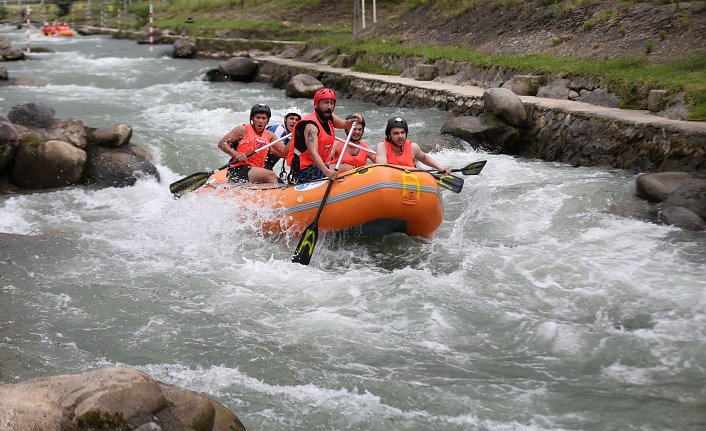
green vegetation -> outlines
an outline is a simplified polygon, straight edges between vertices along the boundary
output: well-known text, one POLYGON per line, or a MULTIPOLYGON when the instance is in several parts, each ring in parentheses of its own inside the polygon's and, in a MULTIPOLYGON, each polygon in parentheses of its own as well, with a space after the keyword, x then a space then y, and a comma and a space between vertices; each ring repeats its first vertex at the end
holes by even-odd
POLYGON ((421 45, 413 46, 401 46, 399 38, 362 41, 355 43, 339 38, 322 37, 315 39, 319 45, 331 47, 336 53, 346 52, 357 57, 374 58, 385 58, 390 56, 419 58, 429 63, 442 59, 460 62, 467 62, 480 67, 499 67, 523 72, 546 73, 555 73, 570 76, 604 77, 607 81, 610 90, 623 98, 623 108, 638 108, 640 100, 644 100, 648 89, 665 89, 673 92, 684 91, 688 94, 692 108, 690 120, 706 120, 706 54, 697 55, 686 61, 679 61, 668 64, 652 65, 643 57, 624 57, 599 61, 587 61, 541 54, 519 55, 491 55, 474 51, 464 46, 453 47, 421 45))
MULTIPOLYGON (((483 68, 498 67, 529 73, 541 73, 605 78, 611 91, 621 96, 625 108, 640 108, 649 89, 665 89, 671 94, 684 91, 691 106, 691 119, 706 120, 706 55, 702 54, 685 61, 656 65, 648 63, 645 56, 655 51, 655 42, 667 39, 667 30, 659 30, 654 39, 645 43, 643 56, 591 61, 542 54, 520 55, 491 55, 478 52, 467 46, 413 45, 396 36, 371 38, 352 41, 351 34, 350 11, 341 9, 341 17, 326 18, 319 22, 298 18, 297 13, 308 6, 315 10, 331 0, 273 0, 265 2, 254 0, 163 0, 155 3, 155 27, 193 36, 212 37, 222 34, 253 39, 300 40, 335 54, 348 53, 357 59, 354 70, 380 74, 398 74, 402 70, 389 70, 390 57, 411 57, 430 63, 439 60, 467 62, 483 68), (197 24, 185 23, 187 17, 193 17, 197 24)), ((675 0, 624 0, 617 2, 602 0, 402 0, 377 0, 378 9, 396 10, 422 7, 436 18, 453 18, 483 6, 492 10, 512 8, 530 21, 539 8, 549 7, 554 16, 559 17, 577 9, 591 5, 601 6, 582 26, 583 31, 595 31, 601 23, 615 23, 635 3, 667 4, 675 0)), ((131 3, 128 17, 122 16, 122 26, 136 23, 139 28, 147 25, 149 2, 135 2, 131 3)), ((677 1, 673 18, 678 25, 687 26, 693 19, 687 10, 679 9, 677 1)), ((72 17, 80 24, 87 4, 86 0, 74 3, 72 17)), ((569 33, 548 39, 549 45, 559 45, 577 36, 569 33)), ((405 24, 391 15, 385 22, 393 30, 402 30, 405 24)), ((92 21, 97 22, 100 15, 93 1, 92 21)), ((626 37, 629 30, 621 25, 614 30, 626 37)), ((114 0, 107 2, 117 9, 125 2, 114 0)), ((494 30, 499 35, 508 30, 501 26, 494 30)), ((587 46, 595 49, 600 47, 595 44, 587 46)), ((111 23, 115 27, 114 10, 111 23)))

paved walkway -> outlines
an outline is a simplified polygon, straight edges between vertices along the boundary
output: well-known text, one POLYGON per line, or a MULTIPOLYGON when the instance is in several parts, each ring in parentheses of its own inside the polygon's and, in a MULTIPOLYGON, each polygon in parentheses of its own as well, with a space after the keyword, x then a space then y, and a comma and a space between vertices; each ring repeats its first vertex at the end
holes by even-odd
MULTIPOLYGON (((545 108, 561 110, 567 112, 598 116, 628 122, 638 125, 643 124, 667 126, 688 132, 706 133, 706 122, 672 120, 655 114, 645 110, 633 110, 614 108, 609 108, 575 101, 543 98, 528 96, 519 96, 524 103, 537 105, 545 108)), ((474 98, 481 98, 485 90, 484 88, 467 85, 457 85, 432 81, 421 81, 397 76, 381 75, 359 72, 346 68, 337 68, 322 64, 310 63, 270 56, 262 56, 255 59, 291 67, 314 70, 331 74, 348 75, 365 80, 382 82, 415 88, 419 88, 474 98)))

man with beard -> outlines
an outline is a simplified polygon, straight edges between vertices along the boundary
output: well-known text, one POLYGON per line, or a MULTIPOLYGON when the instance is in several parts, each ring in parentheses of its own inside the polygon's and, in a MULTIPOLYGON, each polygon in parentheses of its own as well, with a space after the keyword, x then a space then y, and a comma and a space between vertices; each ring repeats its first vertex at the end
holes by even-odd
POLYGON ((322 88, 314 94, 314 112, 300 120, 294 128, 292 140, 287 158, 287 162, 291 167, 289 179, 291 183, 302 183, 316 181, 324 178, 335 179, 337 173, 332 169, 334 164, 330 166, 325 163, 329 158, 334 147, 335 139, 335 128, 344 129, 350 129, 353 123, 362 121, 362 116, 356 112, 351 119, 346 120, 333 113, 336 103, 336 95, 330 88, 322 88))
MULTIPOLYGON (((250 124, 243 124, 234 128, 219 141, 218 146, 221 150, 230 156, 232 165, 228 169, 228 180, 232 182, 273 183, 278 183, 278 179, 275 173, 271 170, 264 168, 267 151, 258 151, 248 157, 248 154, 268 145, 278 139, 271 131, 265 130, 271 116, 271 110, 267 105, 257 104, 252 107, 250 113, 250 124)), ((280 156, 284 157, 287 153, 287 148, 279 141, 270 147, 280 156)))
POLYGON ((386 126, 385 135, 385 140, 377 145, 376 163, 381 164, 391 164, 404 166, 415 167, 415 162, 418 161, 441 172, 450 173, 450 168, 443 166, 438 163, 420 148, 418 144, 414 143, 407 139, 408 131, 408 124, 403 118, 399 117, 389 118, 386 126))

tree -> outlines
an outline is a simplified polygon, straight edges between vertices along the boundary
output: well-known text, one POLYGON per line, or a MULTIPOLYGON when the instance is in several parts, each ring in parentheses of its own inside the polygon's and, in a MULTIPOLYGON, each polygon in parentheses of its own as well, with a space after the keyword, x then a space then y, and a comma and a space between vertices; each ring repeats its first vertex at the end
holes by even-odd
POLYGON ((75 0, 54 0, 53 3, 55 3, 58 9, 57 14, 60 17, 68 15, 71 13, 71 7, 74 1, 75 0))

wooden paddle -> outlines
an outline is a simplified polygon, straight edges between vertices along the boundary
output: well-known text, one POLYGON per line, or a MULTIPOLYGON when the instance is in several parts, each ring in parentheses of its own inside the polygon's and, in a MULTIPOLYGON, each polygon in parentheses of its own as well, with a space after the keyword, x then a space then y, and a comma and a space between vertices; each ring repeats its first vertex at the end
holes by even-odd
MULTIPOLYGON (((313 254, 318 237, 318 221, 325 205, 332 186, 335 179, 330 179, 315 217, 311 224, 306 228, 301 237, 291 261, 304 265, 308 265, 313 254)), ((337 173, 347 146, 349 144, 356 121, 354 121, 351 127, 333 172, 337 173)))
MULTIPOLYGON (((184 194, 195 190, 201 187, 213 173, 226 168, 237 162, 233 162, 229 161, 229 163, 222 166, 215 170, 207 172, 198 172, 190 175, 170 184, 169 188, 171 193, 177 198, 181 197, 184 194)), ((246 154, 246 159, 258 152, 268 148, 277 143, 291 137, 291 133, 290 133, 256 150, 246 154)))

